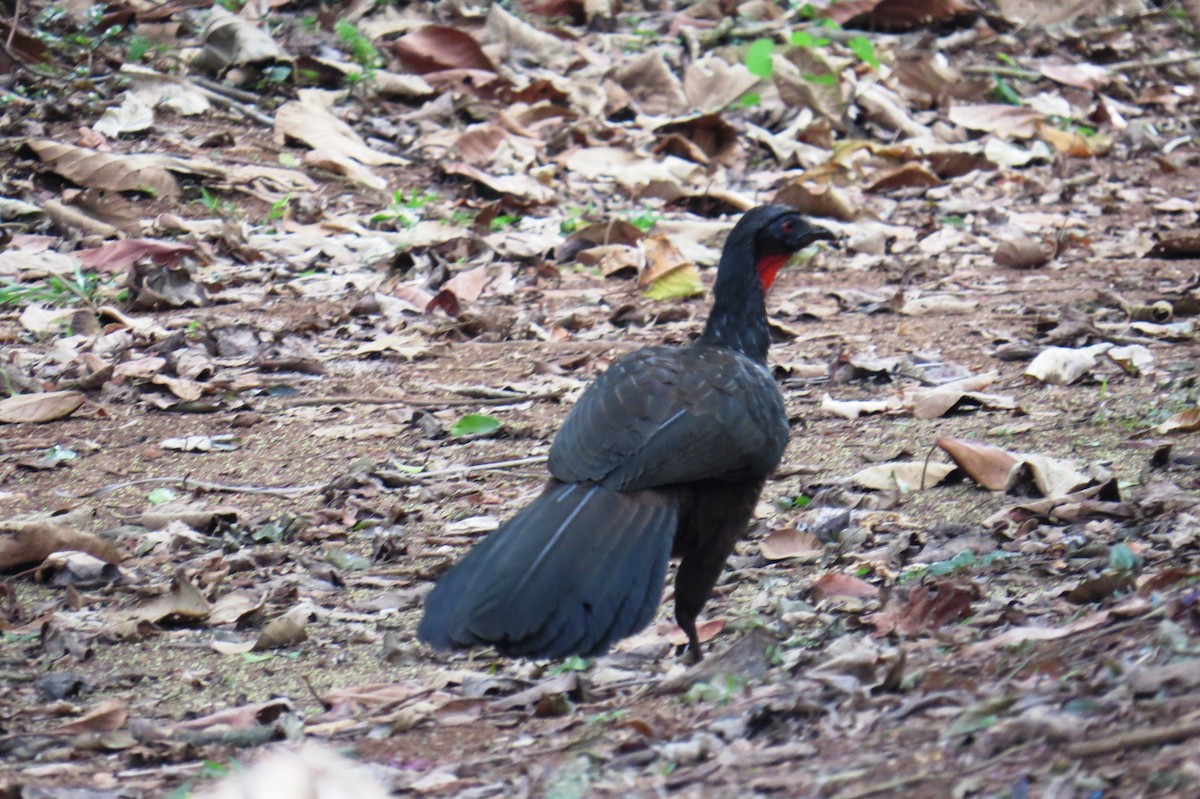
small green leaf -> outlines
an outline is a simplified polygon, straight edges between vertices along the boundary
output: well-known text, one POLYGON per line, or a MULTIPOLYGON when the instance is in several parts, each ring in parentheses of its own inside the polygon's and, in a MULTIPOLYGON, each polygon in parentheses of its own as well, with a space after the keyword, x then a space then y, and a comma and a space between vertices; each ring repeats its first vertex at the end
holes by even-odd
POLYGON ((687 265, 673 270, 653 281, 644 293, 646 297, 652 300, 662 300, 692 296, 703 292, 703 285, 700 279, 698 269, 692 265, 687 265))
POLYGON ((837 84, 837 76, 833 74, 828 73, 823 75, 815 74, 807 74, 803 75, 804 80, 814 84, 831 86, 837 84))
POLYGON ((880 67, 881 63, 875 52, 872 42, 866 36, 857 36, 848 40, 847 45, 850 49, 862 62, 875 69, 880 67))
POLYGON ((1112 570, 1118 572, 1128 572, 1134 569, 1136 562, 1136 557, 1130 548, 1125 543, 1117 543, 1110 548, 1109 555, 1109 565, 1112 570))
POLYGON ((341 571, 358 571, 370 568, 372 564, 370 558, 339 548, 330 548, 326 553, 326 560, 341 571))
POLYGON ((1006 103, 1013 105, 1022 105, 1022 98, 1011 86, 1007 81, 1000 77, 993 75, 996 84, 993 91, 999 99, 1006 103))
POLYGON ((772 57, 775 45, 770 38, 758 38, 750 45, 745 57, 745 65, 751 73, 761 78, 770 78, 773 71, 772 57))
POLYGON ((761 101, 761 95, 756 92, 748 92, 742 96, 740 100, 733 104, 733 107, 738 108, 749 108, 758 105, 761 101))
POLYGON ((807 31, 794 31, 790 37, 790 41, 794 46, 805 49, 811 49, 826 46, 831 42, 828 38, 815 36, 807 31))
POLYGON ((463 417, 451 426, 449 433, 456 437, 470 435, 477 435, 491 432, 499 428, 501 423, 493 417, 481 414, 470 414, 463 417))
POLYGON ((150 503, 156 505, 167 503, 177 498, 175 492, 166 487, 162 487, 150 491, 147 498, 150 503))

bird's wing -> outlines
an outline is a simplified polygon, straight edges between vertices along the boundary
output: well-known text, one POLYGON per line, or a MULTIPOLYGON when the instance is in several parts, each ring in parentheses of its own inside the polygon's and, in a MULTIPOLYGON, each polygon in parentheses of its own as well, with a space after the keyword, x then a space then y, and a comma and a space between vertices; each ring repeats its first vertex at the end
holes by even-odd
POLYGON ((553 442, 548 465, 553 476, 565 482, 595 481, 616 490, 635 490, 708 479, 735 480, 764 476, 777 465, 787 441, 788 429, 781 394, 766 369, 738 353, 720 347, 656 348, 643 349, 618 360, 588 388, 568 416, 553 442))

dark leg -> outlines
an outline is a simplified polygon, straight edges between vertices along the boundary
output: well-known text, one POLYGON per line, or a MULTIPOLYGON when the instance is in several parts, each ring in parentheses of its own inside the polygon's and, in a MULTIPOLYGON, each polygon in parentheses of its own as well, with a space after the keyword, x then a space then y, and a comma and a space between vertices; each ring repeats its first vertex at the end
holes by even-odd
POLYGON ((696 619, 711 595, 713 589, 736 542, 742 537, 762 487, 762 481, 741 484, 711 483, 696 487, 689 498, 691 506, 682 521, 675 543, 675 554, 681 558, 675 581, 675 619, 688 638, 688 658, 694 664, 703 657, 696 627, 696 619))

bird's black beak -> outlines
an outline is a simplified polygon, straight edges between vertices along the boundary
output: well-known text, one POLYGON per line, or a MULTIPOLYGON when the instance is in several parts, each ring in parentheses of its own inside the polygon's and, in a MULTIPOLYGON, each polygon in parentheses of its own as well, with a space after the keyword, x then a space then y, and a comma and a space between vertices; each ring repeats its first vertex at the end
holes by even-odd
POLYGON ((832 242, 836 245, 839 240, 839 236, 825 228, 813 225, 809 225, 809 230, 802 236, 802 240, 801 248, 806 247, 818 241, 827 241, 832 242))

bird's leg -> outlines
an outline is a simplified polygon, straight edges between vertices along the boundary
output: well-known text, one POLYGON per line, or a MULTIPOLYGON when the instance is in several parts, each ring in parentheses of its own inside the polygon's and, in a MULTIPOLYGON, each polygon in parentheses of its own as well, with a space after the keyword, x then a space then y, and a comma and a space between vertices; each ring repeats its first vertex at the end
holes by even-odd
POLYGON ((718 539, 691 555, 683 558, 678 569, 675 582, 675 619, 688 638, 687 653, 691 663, 697 663, 703 658, 695 620, 709 598, 733 545, 733 539, 728 544, 718 539))

